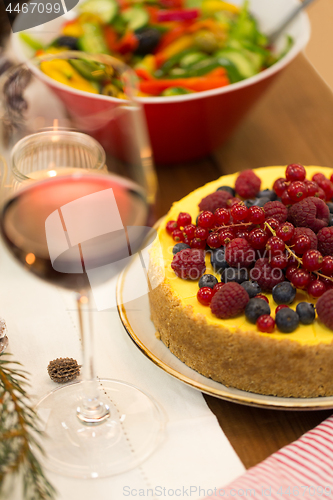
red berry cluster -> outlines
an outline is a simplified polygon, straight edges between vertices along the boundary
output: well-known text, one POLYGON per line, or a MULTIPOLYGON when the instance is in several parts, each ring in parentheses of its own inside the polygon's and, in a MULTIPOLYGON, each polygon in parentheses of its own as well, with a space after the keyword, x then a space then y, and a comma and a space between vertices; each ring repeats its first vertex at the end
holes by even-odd
POLYGON ((167 232, 173 237, 174 241, 186 243, 192 248, 202 249, 206 248, 206 243, 210 248, 215 249, 227 244, 232 240, 236 238, 248 238, 250 229, 255 225, 262 225, 265 221, 265 209, 255 206, 247 208, 241 200, 237 198, 237 202, 229 208, 217 208, 214 213, 206 210, 201 212, 197 218, 197 225, 193 224, 191 217, 188 213, 181 212, 178 216, 177 221, 172 220, 167 222, 166 227, 167 232))
MULTIPOLYGON (((203 250, 207 248, 213 251, 223 247, 226 263, 233 268, 247 268, 253 281, 257 281, 263 292, 271 292, 274 286, 286 280, 291 282, 295 288, 306 290, 309 295, 316 299, 333 287, 333 227, 326 227, 328 223, 326 210, 327 206, 322 200, 331 200, 333 196, 333 173, 329 181, 322 173, 315 174, 311 181, 307 180, 305 168, 301 165, 291 164, 286 169, 286 176, 275 181, 273 187, 276 194, 281 197, 282 201, 271 201, 262 206, 246 206, 242 200, 231 195, 217 197, 216 192, 205 197, 198 205, 212 208, 200 212, 194 225, 190 213, 180 212, 176 220, 166 222, 166 229, 176 243, 184 243, 191 249, 203 250), (308 203, 308 212, 301 204, 308 203), (301 219, 300 228, 296 222, 301 219), (316 204, 324 204, 324 209, 316 204), (285 205, 293 205, 289 209, 285 205)), ((243 198, 250 192, 258 189, 257 180, 246 171, 238 177, 238 193, 242 192, 243 198), (252 180, 250 187, 246 192, 246 180, 252 180)), ((198 290, 197 299, 202 305, 210 305, 216 293, 221 291, 226 283, 218 283, 212 288, 204 286, 198 290)), ((274 319, 268 315, 258 317, 257 326, 260 331, 271 333, 275 325, 274 319)), ((224 294, 220 295, 220 303, 227 294, 225 289, 224 294)), ((201 277, 202 267, 199 273, 191 273, 201 277)), ((184 277, 192 279, 190 272, 184 277)), ((264 295, 260 297, 268 300, 264 295)))
POLYGON ((312 180, 306 179, 306 171, 303 165, 297 164, 290 164, 286 169, 286 177, 277 179, 273 185, 273 189, 277 195, 285 205, 291 205, 308 197, 317 197, 325 201, 330 201, 333 196, 333 173, 328 180, 323 173, 317 173, 313 175, 312 180))

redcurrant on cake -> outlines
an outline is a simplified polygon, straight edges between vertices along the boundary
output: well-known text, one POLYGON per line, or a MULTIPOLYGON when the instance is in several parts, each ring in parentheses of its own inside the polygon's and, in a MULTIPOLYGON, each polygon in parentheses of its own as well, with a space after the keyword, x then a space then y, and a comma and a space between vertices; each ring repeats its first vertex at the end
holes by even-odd
POLYGON ((201 374, 225 385, 258 394, 304 398, 333 395, 333 205, 333 170, 325 167, 306 167, 296 164, 285 167, 266 167, 225 176, 198 189, 174 204, 159 228, 158 235, 150 254, 149 275, 151 290, 149 294, 151 317, 159 337, 175 356, 201 374))

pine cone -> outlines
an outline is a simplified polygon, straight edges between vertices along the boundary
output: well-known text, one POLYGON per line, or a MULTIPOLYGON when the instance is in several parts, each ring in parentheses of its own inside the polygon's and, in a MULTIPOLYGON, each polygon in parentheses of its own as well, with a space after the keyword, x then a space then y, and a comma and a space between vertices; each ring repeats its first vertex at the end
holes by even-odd
POLYGON ((5 351, 8 346, 8 338, 9 337, 5 336, 4 337, 0 339, 0 354, 5 351))
POLYGON ((80 373, 80 365, 78 365, 77 361, 72 358, 57 358, 49 363, 47 369, 50 377, 54 382, 61 383, 65 383, 75 379, 80 373))
POLYGON ((0 339, 4 338, 8 333, 8 332, 5 320, 4 319, 0 317, 0 339))

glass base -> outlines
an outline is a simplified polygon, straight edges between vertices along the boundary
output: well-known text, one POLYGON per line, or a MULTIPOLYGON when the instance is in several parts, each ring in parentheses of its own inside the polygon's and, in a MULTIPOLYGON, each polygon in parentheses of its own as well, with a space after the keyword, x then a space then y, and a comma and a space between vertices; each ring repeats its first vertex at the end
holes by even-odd
MULTIPOLYGON (((98 384, 101 401, 110 408, 110 416, 99 424, 90 425, 82 422, 77 416, 77 407, 82 404, 83 396, 83 382, 73 383, 52 391, 37 404, 36 410, 42 421, 42 429, 46 435, 42 445, 47 457, 40 456, 41 461, 49 470, 67 476, 81 478, 91 478, 106 477, 122 473, 136 467, 151 455, 161 442, 164 436, 166 419, 164 412, 150 396, 134 386, 120 381, 101 379, 98 384)), ((39 450, 35 449, 36 455, 39 450)))

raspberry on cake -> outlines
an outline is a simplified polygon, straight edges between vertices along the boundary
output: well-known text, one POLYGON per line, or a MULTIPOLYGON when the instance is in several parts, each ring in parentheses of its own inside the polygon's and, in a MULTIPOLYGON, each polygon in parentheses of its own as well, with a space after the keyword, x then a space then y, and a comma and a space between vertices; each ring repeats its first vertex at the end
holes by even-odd
POLYGON ((316 307, 317 313, 320 321, 326 326, 331 329, 333 329, 333 290, 328 290, 318 299, 316 307))
POLYGON ((270 217, 274 218, 280 222, 281 223, 285 222, 287 220, 288 212, 286 206, 282 203, 278 201, 270 201, 265 204, 263 208, 265 213, 266 218, 270 217))
POLYGON ((227 244, 225 252, 225 258, 227 262, 231 267, 235 267, 239 266, 244 267, 250 267, 255 260, 255 252, 247 240, 243 238, 234 238, 231 242, 227 244))
POLYGON ((251 170, 245 170, 239 174, 236 180, 235 185, 235 189, 237 194, 243 198, 247 199, 254 198, 260 190, 261 184, 261 179, 251 170))
POLYGON ((259 258, 256 262, 254 267, 251 273, 251 279, 256 280, 263 291, 272 291, 275 285, 284 281, 284 276, 283 272, 279 269, 274 269, 271 265, 268 258, 259 258))
POLYGON ((333 228, 331 225, 330 227, 326 227, 320 230, 317 235, 318 241, 318 250, 325 256, 332 256, 333 254, 333 228))
POLYGON ((227 208, 227 201, 231 199, 232 195, 226 191, 221 190, 212 193, 202 199, 199 204, 199 211, 208 211, 214 213, 216 209, 221 208, 227 208))
POLYGON ((316 233, 321 229, 328 225, 329 217, 329 209, 324 201, 316 197, 309 197, 291 206, 288 213, 288 219, 294 226, 303 227, 308 227, 316 233))
POLYGON ((206 270, 205 260, 203 251, 199 249, 184 249, 175 254, 172 261, 171 266, 174 271, 179 278, 185 279, 198 280, 206 270))
MULTIPOLYGON (((333 395, 333 380, 330 369, 333 363, 333 256, 324 254, 331 251, 331 227, 327 227, 329 208, 325 202, 325 193, 319 183, 330 193, 331 186, 327 181, 331 175, 331 169, 320 167, 303 167, 299 165, 289 165, 286 172, 286 167, 271 167, 225 176, 195 191, 173 205, 158 233, 160 254, 153 245, 148 272, 150 282, 157 283, 157 278, 164 277, 149 293, 151 316, 160 338, 175 356, 199 373, 225 385, 260 394, 304 398, 333 395), (267 214, 259 207, 261 198, 245 205, 238 196, 247 197, 257 195, 262 183, 263 194, 273 189, 287 207, 278 202, 269 202, 267 214), (287 188, 294 182, 305 183, 307 198, 293 204, 287 188), (187 247, 176 253, 172 260, 174 244, 172 234, 176 230, 183 234, 176 234, 187 247), (194 263, 194 251, 200 253, 199 259, 194 263), (261 289, 266 295, 260 298, 257 292, 261 289), (229 186, 230 190, 217 190, 222 186, 229 186), (287 209, 289 222, 284 222, 287 209), (178 221, 178 229, 174 229, 174 221, 178 221), (238 195, 232 195, 234 186, 238 195), (246 256, 251 256, 248 266, 246 256)), ((296 197, 303 185, 294 184, 292 195, 296 197)))
POLYGON ((225 319, 232 318, 238 315, 244 311, 246 305, 249 301, 249 296, 245 289, 240 285, 236 283, 232 282, 231 283, 227 283, 222 287, 220 291, 216 292, 211 301, 211 310, 214 315, 221 319, 225 319))

